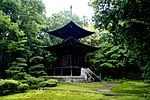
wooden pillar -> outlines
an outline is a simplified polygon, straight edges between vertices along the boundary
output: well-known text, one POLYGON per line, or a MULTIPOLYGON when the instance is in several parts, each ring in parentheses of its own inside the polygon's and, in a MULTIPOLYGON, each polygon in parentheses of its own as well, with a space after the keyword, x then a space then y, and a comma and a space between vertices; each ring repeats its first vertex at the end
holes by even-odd
POLYGON ((71 77, 72 75, 72 66, 71 68, 71 77))
POLYGON ((54 73, 53 73, 55 77, 55 67, 54 69, 54 73))
POLYGON ((61 76, 63 76, 63 69, 61 67, 61 76))

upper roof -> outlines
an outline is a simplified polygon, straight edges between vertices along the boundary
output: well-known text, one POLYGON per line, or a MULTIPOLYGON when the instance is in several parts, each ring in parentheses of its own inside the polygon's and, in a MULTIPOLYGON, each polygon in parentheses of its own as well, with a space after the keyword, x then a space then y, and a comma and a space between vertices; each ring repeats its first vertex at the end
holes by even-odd
POLYGON ((91 32, 84 29, 75 24, 74 22, 70 21, 68 24, 56 30, 49 32, 47 32, 54 36, 64 39, 66 39, 70 37, 74 37, 76 39, 82 38, 92 34, 95 32, 91 32))
POLYGON ((75 51, 82 52, 82 51, 86 53, 95 51, 99 49, 99 48, 94 47, 81 43, 76 39, 72 37, 69 38, 65 40, 61 43, 54 45, 53 45, 49 47, 45 47, 45 49, 46 49, 53 52, 58 53, 65 52, 63 51, 68 49, 70 51, 75 51))

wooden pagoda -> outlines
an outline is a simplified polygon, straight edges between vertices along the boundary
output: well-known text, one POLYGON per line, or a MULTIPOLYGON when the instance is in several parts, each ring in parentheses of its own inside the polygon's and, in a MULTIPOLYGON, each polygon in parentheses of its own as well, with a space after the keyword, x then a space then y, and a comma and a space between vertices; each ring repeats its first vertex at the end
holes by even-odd
POLYGON ((45 49, 56 54, 57 58, 52 68, 50 68, 46 69, 48 73, 48 75, 53 76, 80 76, 81 72, 81 68, 86 68, 86 60, 85 58, 88 52, 92 52, 98 50, 98 48, 87 45, 80 42, 79 41, 78 39, 83 38, 94 33, 83 29, 74 23, 75 22, 70 21, 68 24, 61 28, 53 31, 49 32, 49 34, 60 38, 63 39, 62 43, 61 43, 47 47, 45 49))

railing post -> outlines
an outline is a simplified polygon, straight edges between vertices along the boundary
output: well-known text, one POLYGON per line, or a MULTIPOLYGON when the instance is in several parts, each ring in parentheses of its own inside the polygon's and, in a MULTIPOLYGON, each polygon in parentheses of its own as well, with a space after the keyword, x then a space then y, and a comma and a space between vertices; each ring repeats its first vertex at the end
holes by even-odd
POLYGON ((61 67, 61 76, 63 76, 63 69, 61 67))
POLYGON ((55 67, 54 69, 54 73, 53 73, 55 77, 55 67))
POLYGON ((72 75, 72 65, 71 67, 71 77, 72 75))

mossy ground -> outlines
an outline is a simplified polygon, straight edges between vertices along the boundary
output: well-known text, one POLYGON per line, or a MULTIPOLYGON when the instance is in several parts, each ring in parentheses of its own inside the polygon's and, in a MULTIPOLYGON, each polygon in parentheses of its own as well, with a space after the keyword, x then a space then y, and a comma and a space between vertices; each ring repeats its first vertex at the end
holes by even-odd
POLYGON ((56 87, 51 88, 47 88, 39 90, 30 90, 26 93, 23 93, 6 96, 2 96, 1 95, 0 100, 149 100, 150 94, 150 85, 140 81, 132 81, 116 82, 112 81, 114 82, 101 82, 83 83, 75 83, 65 84, 61 84, 56 87), (113 84, 111 83, 115 83, 114 87, 110 88, 113 93, 118 94, 109 96, 103 95, 103 93, 98 90, 103 89, 106 87, 110 84, 113 84))

